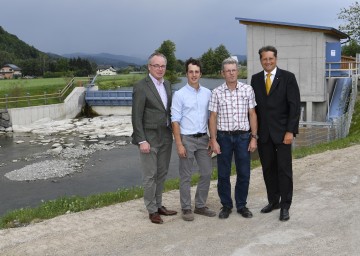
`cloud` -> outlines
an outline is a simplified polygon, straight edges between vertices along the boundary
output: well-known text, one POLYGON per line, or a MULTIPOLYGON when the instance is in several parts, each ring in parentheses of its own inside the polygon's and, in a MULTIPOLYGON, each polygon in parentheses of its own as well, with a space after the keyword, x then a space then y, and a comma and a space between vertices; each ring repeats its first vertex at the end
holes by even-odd
POLYGON ((7 10, 0 15, 0 23, 9 33, 17 35, 20 39, 42 51, 62 54, 76 52, 99 53, 104 52, 136 56, 146 56, 159 47, 164 40, 172 40, 176 45, 176 54, 178 58, 198 57, 210 48, 215 48, 223 43, 232 54, 246 54, 246 26, 239 24, 234 17, 239 17, 315 25, 328 26, 336 28, 341 22, 336 18, 341 8, 348 8, 354 2, 349 0, 336 1, 320 0, 305 0, 301 1, 273 0, 269 1, 257 0, 248 1, 242 0, 228 0, 224 1, 216 0, 160 0, 156 1, 140 0, 108 0, 104 1, 86 0, 56 0, 52 1, 36 0, 13 0, 7 10))

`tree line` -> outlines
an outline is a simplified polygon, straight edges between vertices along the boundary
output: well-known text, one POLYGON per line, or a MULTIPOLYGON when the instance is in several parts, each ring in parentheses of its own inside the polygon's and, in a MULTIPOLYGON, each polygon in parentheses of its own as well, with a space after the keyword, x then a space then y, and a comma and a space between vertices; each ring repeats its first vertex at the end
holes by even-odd
MULTIPOLYGON (((198 58, 202 64, 202 75, 219 75, 221 70, 222 61, 227 58, 231 56, 229 52, 223 44, 221 44, 214 49, 210 48, 198 58)), ((175 54, 176 48, 175 43, 170 40, 165 40, 161 45, 156 51, 161 53, 165 55, 167 59, 167 67, 166 78, 171 81, 175 81, 179 73, 180 75, 185 73, 184 61, 176 58, 175 54)), ((246 62, 242 64, 246 64, 246 62)))
POLYGON ((67 59, 60 56, 48 54, 42 52, 20 40, 17 36, 11 34, 6 31, 0 26, 0 63, 1 67, 6 64, 14 64, 22 69, 22 74, 25 76, 40 76, 49 77, 72 76, 87 76, 96 72, 96 64, 91 62, 88 60, 79 58, 67 59))

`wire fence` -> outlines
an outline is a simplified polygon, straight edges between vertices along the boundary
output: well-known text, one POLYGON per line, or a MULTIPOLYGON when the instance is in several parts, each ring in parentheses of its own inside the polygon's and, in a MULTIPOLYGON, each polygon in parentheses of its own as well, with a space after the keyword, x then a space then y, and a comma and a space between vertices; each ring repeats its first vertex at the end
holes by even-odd
POLYGON ((328 122, 309 122, 301 121, 299 125, 299 133, 293 143, 293 147, 303 147, 312 146, 321 143, 329 142, 336 139, 345 138, 349 133, 350 126, 355 104, 357 98, 358 92, 358 87, 359 75, 353 75, 352 78, 352 85, 351 92, 346 105, 348 106, 346 112, 339 117, 335 118, 328 122))

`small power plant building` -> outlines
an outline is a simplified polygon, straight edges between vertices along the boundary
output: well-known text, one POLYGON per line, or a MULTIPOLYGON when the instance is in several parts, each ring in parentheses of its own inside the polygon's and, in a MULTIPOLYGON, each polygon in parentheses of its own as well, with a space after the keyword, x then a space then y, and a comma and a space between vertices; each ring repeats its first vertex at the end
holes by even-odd
MULTIPOLYGON (((338 98, 337 102, 345 106, 335 106, 335 108, 344 108, 348 109, 349 105, 343 103, 348 99, 341 99, 344 95, 343 91, 335 92, 339 78, 347 77, 351 79, 345 80, 345 87, 356 90, 355 79, 350 77, 358 75, 358 63, 350 63, 345 70, 341 64, 341 40, 350 39, 348 35, 336 29, 330 27, 299 24, 243 18, 235 18, 241 24, 246 25, 248 82, 249 84, 252 75, 262 70, 259 57, 258 51, 262 46, 271 45, 277 48, 278 52, 277 61, 279 68, 285 69, 294 73, 297 79, 300 89, 302 109, 301 116, 301 122, 309 124, 319 122, 326 122, 328 127, 332 125, 334 120, 330 120, 329 115, 331 102, 335 103, 333 97, 338 98)), ((344 81, 342 83, 339 87, 343 87, 344 81)), ((349 98, 348 94, 344 98, 349 98)))

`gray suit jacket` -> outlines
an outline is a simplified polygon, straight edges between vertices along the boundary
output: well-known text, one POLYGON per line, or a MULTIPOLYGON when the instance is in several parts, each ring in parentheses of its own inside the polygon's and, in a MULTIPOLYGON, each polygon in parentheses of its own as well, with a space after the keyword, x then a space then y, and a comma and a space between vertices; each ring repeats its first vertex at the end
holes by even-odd
POLYGON ((170 110, 172 99, 172 92, 170 83, 164 80, 164 84, 168 99, 167 106, 165 109, 160 96, 149 75, 134 85, 133 90, 132 115, 133 134, 132 135, 132 143, 136 145, 140 142, 145 141, 149 142, 152 147, 157 147, 163 144, 172 143, 172 133, 170 127, 171 122, 170 119, 170 110))

